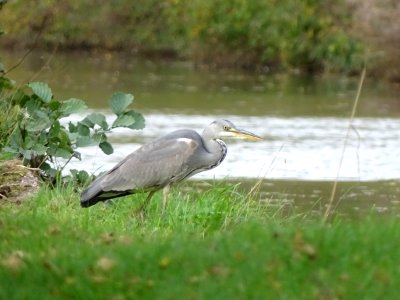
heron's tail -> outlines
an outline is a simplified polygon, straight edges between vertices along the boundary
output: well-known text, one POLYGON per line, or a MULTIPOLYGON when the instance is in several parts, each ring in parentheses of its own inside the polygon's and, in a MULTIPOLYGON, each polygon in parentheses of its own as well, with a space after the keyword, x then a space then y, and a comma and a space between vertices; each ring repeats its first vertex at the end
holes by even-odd
POLYGON ((87 187, 81 194, 80 201, 81 207, 89 207, 94 205, 99 202, 104 201, 115 198, 131 194, 134 192, 130 190, 124 191, 115 191, 111 190, 107 191, 104 191, 101 184, 102 182, 101 178, 98 178, 87 187))
POLYGON ((80 201, 81 207, 89 207, 99 202, 99 201, 103 201, 105 200, 99 197, 103 192, 99 182, 94 181, 94 182, 85 189, 81 194, 80 201))

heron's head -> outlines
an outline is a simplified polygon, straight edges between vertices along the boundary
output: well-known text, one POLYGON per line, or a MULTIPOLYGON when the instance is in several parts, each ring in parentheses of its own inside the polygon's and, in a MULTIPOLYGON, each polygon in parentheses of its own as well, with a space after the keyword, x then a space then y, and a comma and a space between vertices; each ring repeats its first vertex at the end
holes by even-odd
POLYGON ((233 123, 228 120, 223 119, 219 119, 211 123, 205 130, 203 134, 208 135, 212 139, 222 139, 227 137, 236 138, 242 138, 254 140, 262 140, 262 138, 248 131, 241 129, 237 128, 233 123))

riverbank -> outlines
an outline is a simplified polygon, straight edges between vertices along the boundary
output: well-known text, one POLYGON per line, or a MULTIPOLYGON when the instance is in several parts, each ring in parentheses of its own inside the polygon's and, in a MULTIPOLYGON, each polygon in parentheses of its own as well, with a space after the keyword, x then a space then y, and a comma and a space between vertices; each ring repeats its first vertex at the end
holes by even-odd
POLYGON ((144 223, 137 218, 135 211, 144 199, 144 195, 121 199, 110 205, 97 205, 89 209, 80 209, 77 193, 72 188, 49 190, 44 188, 34 199, 19 206, 0 204, 0 265, 0 297, 6 299, 28 299, 34 294, 36 298, 83 299, 94 298, 126 299, 139 297, 143 299, 168 298, 224 299, 277 298, 311 299, 316 298, 343 298, 396 299, 400 278, 399 260, 398 255, 400 226, 395 217, 367 216, 360 220, 336 219, 328 224, 322 224, 319 216, 284 212, 278 207, 271 207, 239 193, 233 186, 217 185, 202 193, 172 191, 168 208, 164 217, 160 218, 161 194, 157 194, 151 204, 144 223))
POLYGON ((7 33, 2 38, 4 47, 14 47, 68 50, 74 49, 111 50, 125 51, 135 55, 140 55, 189 60, 198 65, 206 65, 213 68, 241 68, 263 72, 282 70, 297 70, 311 73, 323 71, 358 72, 363 64, 364 46, 351 32, 352 26, 351 11, 345 0, 330 4, 307 0, 263 1, 252 0, 244 1, 169 1, 119 1, 117 5, 113 3, 103 3, 100 8, 97 1, 74 0, 66 3, 54 1, 40 3, 11 1, 4 6, 2 13, 2 29, 7 33))

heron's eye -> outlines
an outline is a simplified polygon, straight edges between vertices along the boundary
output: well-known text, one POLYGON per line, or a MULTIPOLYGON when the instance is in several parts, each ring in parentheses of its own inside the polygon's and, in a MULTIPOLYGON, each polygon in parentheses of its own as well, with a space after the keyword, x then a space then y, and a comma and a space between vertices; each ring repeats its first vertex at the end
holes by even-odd
POLYGON ((230 130, 229 129, 229 127, 227 126, 223 126, 223 129, 226 131, 230 130))

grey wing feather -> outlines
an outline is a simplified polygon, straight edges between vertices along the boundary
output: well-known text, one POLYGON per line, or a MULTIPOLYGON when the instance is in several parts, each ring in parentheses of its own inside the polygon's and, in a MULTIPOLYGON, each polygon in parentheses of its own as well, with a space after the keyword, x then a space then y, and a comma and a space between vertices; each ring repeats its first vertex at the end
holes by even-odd
POLYGON ((146 190, 155 187, 161 187, 167 184, 174 177, 179 176, 187 171, 188 166, 186 163, 188 159, 193 153, 198 144, 190 145, 184 142, 177 142, 173 140, 166 140, 159 143, 146 145, 130 155, 118 166, 106 176, 102 179, 102 187, 104 191, 122 191, 138 189, 146 190))
POLYGON ((129 155, 108 172, 93 182, 81 195, 81 202, 82 206, 89 206, 99 201, 132 193, 138 190, 144 191, 158 189, 172 182, 179 181, 192 174, 194 170, 199 169, 203 167, 201 161, 197 159, 193 159, 195 151, 198 155, 203 151, 201 138, 196 132, 188 130, 179 130, 143 146, 129 155))

